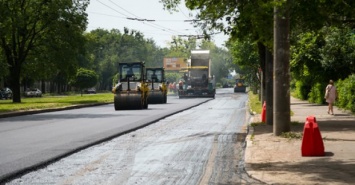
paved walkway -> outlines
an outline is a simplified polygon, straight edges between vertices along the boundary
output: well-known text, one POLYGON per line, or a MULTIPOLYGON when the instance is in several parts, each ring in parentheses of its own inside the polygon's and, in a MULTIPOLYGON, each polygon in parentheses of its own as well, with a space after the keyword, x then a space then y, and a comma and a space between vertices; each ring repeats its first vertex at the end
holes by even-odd
MULTIPOLYGON (((334 107, 335 116, 327 114, 327 105, 322 105, 312 104, 291 97, 291 111, 295 113, 290 120, 300 122, 301 124, 291 126, 291 132, 300 136, 303 132, 303 128, 306 117, 312 115, 316 117, 320 132, 323 139, 325 150, 325 156, 321 157, 302 157, 301 152, 302 138, 296 139, 290 139, 273 136, 273 130, 272 126, 266 125, 261 125, 254 127, 250 127, 250 131, 247 138, 247 145, 245 157, 246 171, 253 177, 268 184, 351 184, 355 184, 355 116, 334 107)), ((252 117, 252 122, 260 122, 260 115, 256 115, 252 117)))

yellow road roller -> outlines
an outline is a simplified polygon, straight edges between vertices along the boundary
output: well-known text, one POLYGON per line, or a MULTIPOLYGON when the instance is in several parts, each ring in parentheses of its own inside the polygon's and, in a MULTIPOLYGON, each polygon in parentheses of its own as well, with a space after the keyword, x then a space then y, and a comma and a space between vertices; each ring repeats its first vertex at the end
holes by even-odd
POLYGON ((242 93, 246 92, 246 87, 244 83, 245 83, 244 79, 236 79, 236 83, 234 87, 234 91, 235 93, 240 92, 244 92, 242 93))
POLYGON ((148 84, 149 91, 148 100, 148 104, 160 104, 167 103, 167 86, 165 80, 165 73, 164 68, 160 67, 161 68, 146 68, 146 76, 148 84))
POLYGON ((144 73, 145 70, 144 63, 140 62, 134 63, 119 63, 119 81, 112 90, 114 94, 114 106, 115 110, 122 110, 143 109, 148 109, 148 96, 149 90, 146 81, 144 73))

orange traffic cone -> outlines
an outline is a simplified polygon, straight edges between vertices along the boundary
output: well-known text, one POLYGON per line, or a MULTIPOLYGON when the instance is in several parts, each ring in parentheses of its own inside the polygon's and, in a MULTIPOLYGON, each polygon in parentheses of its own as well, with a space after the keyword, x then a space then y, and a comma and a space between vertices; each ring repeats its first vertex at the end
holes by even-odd
POLYGON ((266 101, 264 101, 262 109, 261 118, 262 122, 265 122, 266 120, 266 101))

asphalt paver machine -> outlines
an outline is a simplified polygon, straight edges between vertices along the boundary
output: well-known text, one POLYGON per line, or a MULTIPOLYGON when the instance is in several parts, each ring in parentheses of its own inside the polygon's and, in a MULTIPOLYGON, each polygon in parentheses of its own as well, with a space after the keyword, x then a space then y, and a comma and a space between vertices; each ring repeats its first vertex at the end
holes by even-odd
POLYGON ((180 87, 178 92, 179 94, 179 98, 198 97, 208 97, 215 98, 215 89, 213 84, 210 69, 211 71, 210 64, 211 66, 210 55, 210 50, 191 50, 191 63, 189 67, 187 67, 184 77, 184 86, 180 87))

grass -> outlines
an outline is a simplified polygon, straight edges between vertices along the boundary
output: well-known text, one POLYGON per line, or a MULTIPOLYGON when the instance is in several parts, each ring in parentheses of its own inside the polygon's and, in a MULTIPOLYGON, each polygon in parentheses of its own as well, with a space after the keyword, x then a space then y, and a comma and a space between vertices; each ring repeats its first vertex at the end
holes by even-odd
POLYGON ((281 137, 289 139, 302 139, 303 135, 303 133, 299 132, 283 132, 282 134, 281 132, 281 137))
MULTIPOLYGON (((261 114, 262 110, 262 105, 260 101, 259 100, 259 96, 258 94, 254 94, 250 91, 248 92, 249 98, 249 108, 254 112, 257 114, 261 114)), ((291 117, 292 115, 293 117, 294 113, 291 109, 290 114, 291 117)))
POLYGON ((14 111, 36 110, 50 108, 58 108, 76 105, 88 104, 99 103, 109 103, 113 102, 113 93, 100 93, 98 94, 83 94, 83 97, 79 94, 74 95, 58 96, 47 96, 30 98, 26 98, 22 97, 21 99, 21 103, 13 103, 12 100, 0 100, 0 113, 4 113, 14 111))
POLYGON ((259 95, 257 94, 253 94, 252 91, 250 91, 248 92, 249 98, 249 107, 252 111, 258 113, 256 114, 261 114, 262 109, 262 105, 260 101, 259 100, 259 95))

